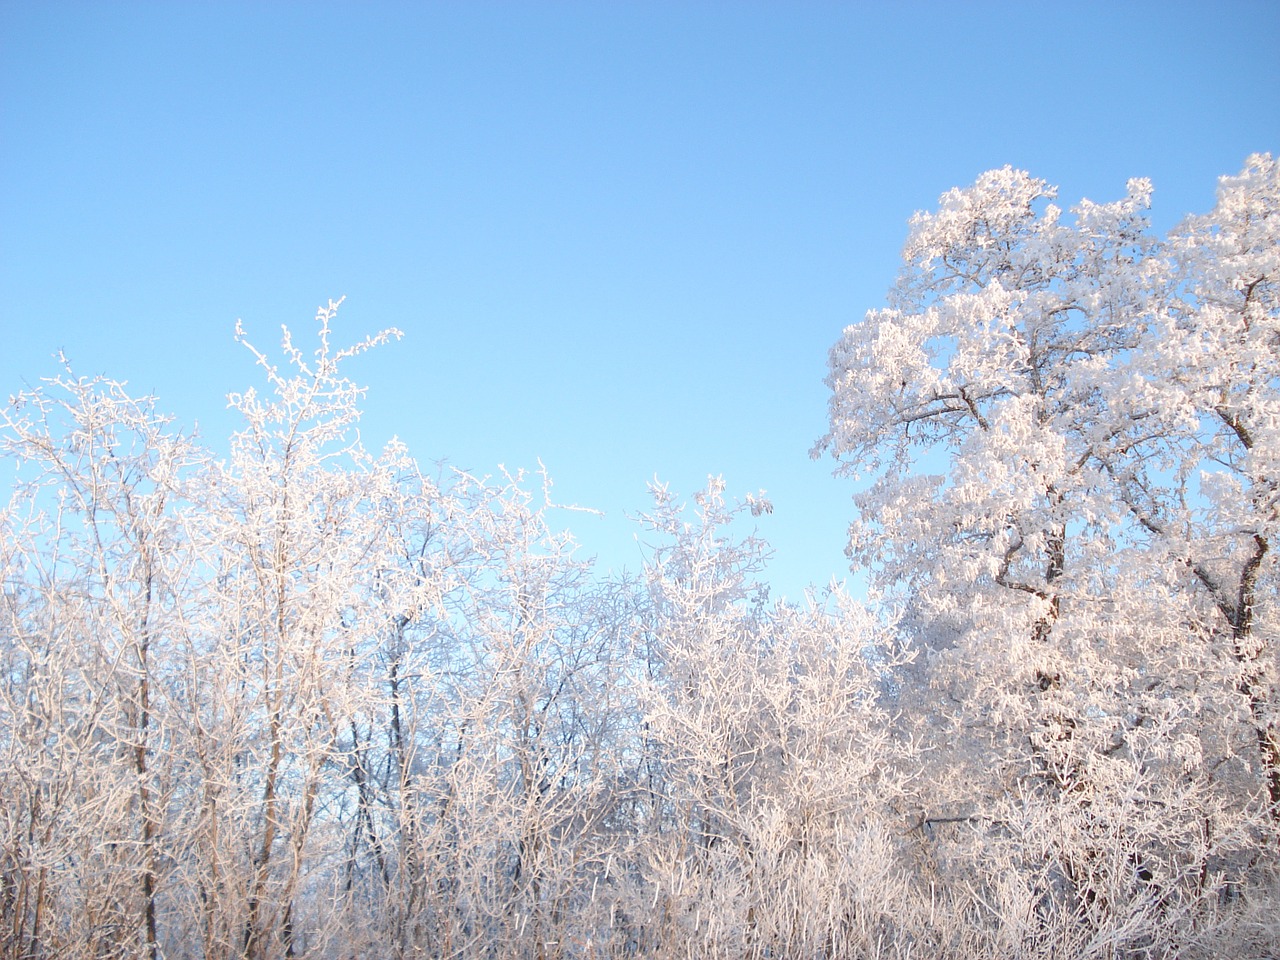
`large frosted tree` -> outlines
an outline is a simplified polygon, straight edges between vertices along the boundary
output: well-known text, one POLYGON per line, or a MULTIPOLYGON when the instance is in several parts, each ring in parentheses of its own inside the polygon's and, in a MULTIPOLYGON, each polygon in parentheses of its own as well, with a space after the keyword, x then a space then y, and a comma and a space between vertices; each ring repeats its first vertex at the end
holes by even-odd
POLYGON ((848 553, 904 611, 904 626, 929 650, 925 704, 947 761, 970 773, 959 790, 939 789, 921 815, 922 824, 984 821, 1017 832, 1012 809, 1028 795, 1060 813, 1041 825, 1053 855, 1031 901, 1058 903, 1094 938, 1124 902, 1132 914, 1171 896, 1202 897, 1268 835, 1273 847, 1278 817, 1275 618, 1276 430, 1280 422, 1277 173, 1270 157, 1255 156, 1239 177, 1223 178, 1216 209, 1159 240, 1145 220, 1152 186, 1134 179, 1121 200, 1060 210, 1047 183, 1006 166, 942 197, 938 211, 914 217, 891 304, 846 329, 830 353, 830 429, 813 451, 835 456, 841 472, 862 479, 848 553))

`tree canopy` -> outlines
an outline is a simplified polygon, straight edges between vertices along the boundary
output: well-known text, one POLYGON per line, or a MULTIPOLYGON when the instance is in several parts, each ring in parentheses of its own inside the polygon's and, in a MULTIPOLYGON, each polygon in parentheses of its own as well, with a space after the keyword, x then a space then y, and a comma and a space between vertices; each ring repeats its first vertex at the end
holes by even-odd
POLYGON ((532 957, 1266 957, 1280 949, 1280 648, 1276 561, 1280 498, 1280 170, 1260 154, 1220 182, 1217 206, 1159 238, 1148 224, 1151 184, 1133 179, 1121 199, 1060 209, 1050 185, 1011 167, 989 172, 914 218, 889 303, 846 329, 829 354, 829 432, 814 447, 857 485, 847 554, 875 583, 868 603, 831 589, 797 605, 768 600, 767 545, 750 526, 774 505, 756 493, 735 502, 715 478, 687 504, 661 484, 638 523, 648 554, 640 576, 601 576, 558 527, 548 479, 423 468, 400 443, 368 451, 357 432, 363 389, 346 375, 346 360, 396 337, 390 330, 344 349, 333 345, 338 303, 320 309, 310 352, 286 328, 278 354, 250 347, 264 384, 229 396, 242 424, 224 460, 118 382, 63 373, 12 398, 0 416, 0 454, 12 486, 0 518, 0 953, 16 958, 532 957))

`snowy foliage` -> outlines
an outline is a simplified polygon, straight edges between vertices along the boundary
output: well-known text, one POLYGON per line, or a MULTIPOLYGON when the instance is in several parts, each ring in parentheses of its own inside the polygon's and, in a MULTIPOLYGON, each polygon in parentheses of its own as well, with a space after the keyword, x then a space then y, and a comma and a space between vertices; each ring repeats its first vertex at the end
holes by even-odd
POLYGON ((762 491, 734 502, 715 478, 687 504, 661 484, 640 524, 648 561, 638 577, 601 577, 558 528, 548 480, 423 470, 398 441, 370 452, 357 432, 364 389, 346 377, 345 360, 399 335, 391 330, 342 350, 331 344, 338 303, 319 310, 314 353, 284 334, 278 355, 249 346, 265 384, 229 397, 242 422, 223 461, 117 382, 63 374, 13 398, 0 416, 0 456, 12 487, 0 515, 0 955, 17 958, 586 957, 1006 958, 1275 956, 1280 810, 1276 611, 1280 403, 1280 184, 1269 156, 1222 180, 1216 209, 1157 239, 1145 220, 1151 185, 1133 180, 1122 200, 1060 211, 1047 184, 1007 167, 943 196, 937 212, 915 216, 890 305, 849 328, 831 352, 830 431, 818 446, 861 482, 848 553, 876 577, 878 608, 831 590, 800 605, 771 603, 765 574, 769 548, 751 527, 774 509, 762 491))
MULTIPOLYGON (((915 216, 891 306, 848 328, 830 354, 830 431, 814 450, 834 454, 842 472, 870 479, 858 495, 848 554, 906 609, 906 621, 930 652, 916 680, 915 721, 935 743, 940 779, 963 787, 941 792, 922 817, 987 823, 964 855, 981 859, 1014 825, 1035 832, 1049 870, 1031 893, 1038 909, 1063 910, 1081 926, 1082 943, 1119 934, 1155 901, 1176 916, 1194 916, 1202 900, 1226 895, 1255 864, 1274 865, 1280 814, 1280 726, 1277 714, 1277 429, 1280 425, 1280 173, 1271 157, 1254 156, 1240 176, 1222 179, 1215 211, 1188 220, 1165 241, 1152 236, 1145 218, 1152 186, 1131 180, 1125 198, 1105 205, 1083 201, 1064 217, 1048 185, 1009 168, 985 174, 970 188, 944 194, 939 212, 915 216), (1036 819, 1014 816, 1034 799, 1036 819)), ((1169 919, 1167 949, 1176 950, 1181 927, 1169 919)))

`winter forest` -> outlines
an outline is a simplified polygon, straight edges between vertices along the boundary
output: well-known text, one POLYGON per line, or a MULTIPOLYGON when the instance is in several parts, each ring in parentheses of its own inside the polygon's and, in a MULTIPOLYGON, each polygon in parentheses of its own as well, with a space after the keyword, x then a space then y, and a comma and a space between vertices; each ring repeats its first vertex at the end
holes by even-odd
POLYGON ((758 958, 1263 958, 1280 950, 1280 166, 1258 154, 1220 181, 1216 206, 1158 237, 1146 220, 1152 184, 1133 179, 1119 200, 1059 208, 1053 187, 1015 168, 993 170, 914 217, 887 305, 845 329, 829 352, 829 429, 812 450, 849 479, 848 558, 874 585, 867 600, 831 588, 801 603, 771 602, 755 518, 773 505, 712 482, 687 498, 658 485, 638 524, 649 558, 640 576, 602 576, 560 530, 547 478, 423 468, 401 444, 368 451, 357 434, 363 392, 343 362, 397 336, 348 337, 331 302, 304 335, 286 332, 277 351, 239 330, 259 386, 228 396, 242 423, 223 458, 121 383, 64 373, 8 400, 0 420, 6 491, 0 518, 0 951, 9 958, 758 958))

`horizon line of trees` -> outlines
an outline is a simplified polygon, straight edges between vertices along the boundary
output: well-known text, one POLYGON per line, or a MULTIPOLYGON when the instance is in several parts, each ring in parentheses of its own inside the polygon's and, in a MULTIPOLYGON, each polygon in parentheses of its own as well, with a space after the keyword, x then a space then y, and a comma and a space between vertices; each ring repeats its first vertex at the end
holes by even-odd
POLYGON ((600 577, 554 524, 548 487, 525 475, 426 474, 399 443, 368 452, 356 432, 363 390, 343 373, 343 362, 398 335, 393 329, 341 350, 330 343, 337 302, 317 312, 318 347, 305 353, 285 330, 279 361, 250 346, 266 384, 229 397, 242 422, 223 461, 119 382, 62 375, 14 397, 0 415, 0 453, 12 490, 0 511, 0 956, 24 960, 347 958, 1078 958, 1273 957, 1280 946, 1280 649, 1276 559, 1280 520, 1280 170, 1259 154, 1220 185, 1216 209, 1156 238, 1146 219, 1151 184, 1132 180, 1123 200, 1059 210, 1049 185, 1011 167, 989 172, 914 218, 890 304, 846 329, 830 353, 830 430, 814 448, 856 481, 848 557, 875 582, 869 604, 831 589, 800 604, 769 602, 765 542, 744 529, 772 505, 753 495, 735 503, 714 478, 689 504, 658 484, 641 523, 651 553, 640 576, 600 577))

